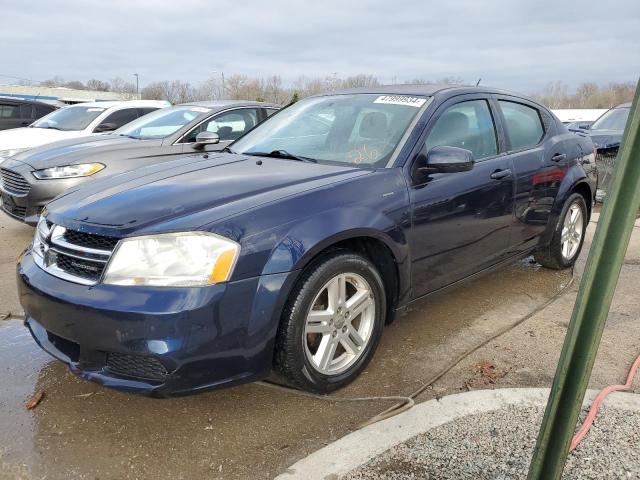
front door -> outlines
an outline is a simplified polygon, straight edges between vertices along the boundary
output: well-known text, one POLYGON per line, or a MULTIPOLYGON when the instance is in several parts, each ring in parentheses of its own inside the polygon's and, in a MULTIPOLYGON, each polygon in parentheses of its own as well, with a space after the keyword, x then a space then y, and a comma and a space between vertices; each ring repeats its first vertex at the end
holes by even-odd
MULTIPOLYGON (((202 151, 218 151, 223 149, 259 123, 259 109, 255 108, 239 108, 229 111, 224 112, 208 119, 200 124, 184 136, 181 142, 185 147, 190 147, 192 152, 198 134, 206 131, 218 134, 220 140, 218 144, 205 145, 202 151)), ((185 153, 189 150, 185 148, 185 153)))
POLYGON ((476 163, 470 171, 464 172, 432 174, 419 184, 412 185, 410 192, 412 207, 411 251, 413 296, 418 297, 441 288, 500 261, 508 252, 510 231, 513 221, 514 179, 511 170, 511 161, 499 148, 497 130, 489 103, 486 98, 475 95, 458 98, 457 103, 446 103, 436 112, 424 141, 426 151, 435 146, 451 146, 468 149, 473 153, 476 163))

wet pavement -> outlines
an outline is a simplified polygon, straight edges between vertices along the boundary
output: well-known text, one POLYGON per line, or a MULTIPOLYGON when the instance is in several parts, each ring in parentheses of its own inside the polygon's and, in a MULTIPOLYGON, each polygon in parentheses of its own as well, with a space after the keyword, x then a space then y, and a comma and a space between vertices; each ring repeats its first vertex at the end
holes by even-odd
MULTIPOLYGON (((302 457, 351 431, 395 402, 387 400, 359 402, 337 402, 332 398, 408 395, 462 354, 533 311, 566 286, 570 279, 570 272, 549 271, 525 260, 489 276, 468 283, 457 289, 414 305, 387 328, 377 352, 369 367, 354 383, 328 399, 316 399, 258 384, 248 385, 187 397, 159 400, 111 391, 77 378, 36 346, 19 320, 0 321, 0 478, 94 479, 151 478, 271 478, 302 457), (43 391, 46 395, 41 404, 30 412, 23 405, 33 394, 43 391)), ((34 230, 0 216, 0 314, 19 313, 13 270, 17 255, 31 240, 34 230)))

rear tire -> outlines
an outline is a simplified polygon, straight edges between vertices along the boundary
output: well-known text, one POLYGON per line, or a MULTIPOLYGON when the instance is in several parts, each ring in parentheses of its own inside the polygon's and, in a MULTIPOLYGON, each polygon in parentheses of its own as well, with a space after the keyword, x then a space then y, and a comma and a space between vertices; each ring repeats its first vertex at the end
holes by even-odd
POLYGON ((577 193, 573 193, 566 201, 564 205, 555 228, 552 239, 548 246, 539 248, 534 254, 535 260, 544 267, 554 269, 565 269, 573 266, 582 249, 587 225, 587 207, 583 196, 577 193))
POLYGON ((333 253, 312 264, 304 273, 292 291, 283 312, 276 340, 275 368, 294 387, 317 393, 327 393, 338 389, 354 380, 367 365, 373 356, 381 337, 386 315, 386 299, 382 278, 373 264, 365 257, 352 253, 333 253))

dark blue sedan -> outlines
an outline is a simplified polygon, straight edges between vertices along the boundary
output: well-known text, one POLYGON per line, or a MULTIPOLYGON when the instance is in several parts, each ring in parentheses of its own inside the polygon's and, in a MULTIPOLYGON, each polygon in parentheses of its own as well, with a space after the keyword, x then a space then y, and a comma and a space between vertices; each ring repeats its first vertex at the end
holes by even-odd
POLYGON ((50 202, 38 225, 33 244, 22 256, 17 267, 20 298, 26 314, 26 324, 38 344, 82 377, 114 388, 156 395, 188 393, 265 378, 274 369, 295 387, 316 392, 330 392, 352 381, 372 359, 386 323, 411 302, 531 254, 546 268, 570 268, 580 252, 595 193, 594 149, 590 139, 571 134, 548 109, 523 96, 482 87, 405 85, 351 90, 307 98, 280 111, 220 153, 196 154, 85 184, 50 202))

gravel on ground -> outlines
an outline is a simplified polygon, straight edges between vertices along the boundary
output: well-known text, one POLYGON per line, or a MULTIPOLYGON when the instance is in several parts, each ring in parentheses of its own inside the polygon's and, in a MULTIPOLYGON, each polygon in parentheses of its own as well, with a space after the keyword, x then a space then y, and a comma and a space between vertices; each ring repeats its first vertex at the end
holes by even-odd
MULTIPOLYGON (((526 478, 538 430, 544 412, 543 407, 510 406, 493 412, 467 416, 428 431, 393 447, 381 455, 344 476, 343 480, 471 479, 512 480, 526 478)), ((587 436, 574 452, 570 454, 565 469, 563 479, 640 479, 640 413, 606 406, 600 410, 595 423, 587 436)))

